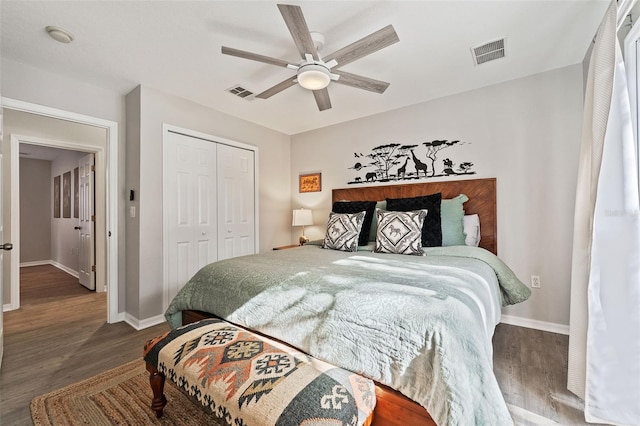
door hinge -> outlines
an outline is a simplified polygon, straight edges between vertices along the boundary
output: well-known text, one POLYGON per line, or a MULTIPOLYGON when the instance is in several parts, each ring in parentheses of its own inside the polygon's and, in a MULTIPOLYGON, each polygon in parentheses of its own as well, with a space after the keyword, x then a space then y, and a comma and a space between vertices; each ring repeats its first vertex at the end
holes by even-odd
POLYGON ((96 272, 96 266, 94 265, 91 266, 91 271, 94 272, 96 272))
POLYGON ((91 170, 92 172, 95 171, 95 166, 93 165, 91 165, 91 170))
POLYGON ((95 215, 91 215, 91 222, 95 222, 95 215))

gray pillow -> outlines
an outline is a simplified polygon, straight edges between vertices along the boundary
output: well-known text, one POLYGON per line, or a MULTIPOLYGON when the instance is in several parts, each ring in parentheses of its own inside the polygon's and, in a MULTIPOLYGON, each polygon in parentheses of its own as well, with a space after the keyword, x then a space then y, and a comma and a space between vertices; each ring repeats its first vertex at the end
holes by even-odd
POLYGON ((421 210, 405 212, 391 211, 386 211, 378 209, 376 211, 378 223, 376 243, 374 251, 380 253, 391 253, 413 255, 423 255, 422 242, 422 230, 425 219, 428 213, 427 210, 421 210))
POLYGON ((358 238, 366 215, 366 211, 362 211, 358 213, 338 213, 330 212, 323 248, 330 249, 353 252, 357 251, 358 247, 358 238))
POLYGON ((461 194, 451 199, 442 199, 441 204, 441 212, 442 246, 465 245, 465 240, 466 236, 464 232, 463 218, 465 213, 463 206, 464 202, 468 201, 468 197, 464 194, 461 194))

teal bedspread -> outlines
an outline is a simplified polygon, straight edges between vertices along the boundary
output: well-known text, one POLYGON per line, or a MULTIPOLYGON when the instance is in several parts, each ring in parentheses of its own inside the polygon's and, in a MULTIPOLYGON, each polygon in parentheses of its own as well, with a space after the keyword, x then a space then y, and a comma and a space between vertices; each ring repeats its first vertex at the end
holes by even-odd
POLYGON ((500 306, 525 301, 531 293, 500 260, 488 251, 473 247, 426 248, 426 256, 409 256, 365 252, 347 253, 309 246, 219 261, 202 268, 179 292, 169 306, 166 316, 173 329, 181 324, 181 310, 201 310, 277 338, 331 364, 356 372, 395 389, 425 407, 438 425, 500 425, 513 423, 492 370, 492 337, 495 326, 500 320, 500 306))

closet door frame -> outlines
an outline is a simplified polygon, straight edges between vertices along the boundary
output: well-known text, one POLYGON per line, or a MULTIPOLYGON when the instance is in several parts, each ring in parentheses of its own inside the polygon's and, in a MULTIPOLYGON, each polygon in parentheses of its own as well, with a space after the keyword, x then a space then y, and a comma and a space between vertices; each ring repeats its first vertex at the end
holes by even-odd
MULTIPOLYGON (((168 134, 170 132, 211 142, 212 143, 221 144, 252 151, 254 156, 254 224, 255 228, 254 243, 255 254, 259 252, 259 199, 258 168, 259 158, 258 147, 244 143, 180 127, 164 123, 162 132, 163 138, 163 177, 167 166, 165 155, 168 134)), ((169 251, 167 234, 169 225, 165 212, 169 206, 170 199, 165 182, 163 180, 163 310, 166 310, 170 302, 168 295, 169 290, 168 286, 169 280, 169 262, 168 255, 169 251)))

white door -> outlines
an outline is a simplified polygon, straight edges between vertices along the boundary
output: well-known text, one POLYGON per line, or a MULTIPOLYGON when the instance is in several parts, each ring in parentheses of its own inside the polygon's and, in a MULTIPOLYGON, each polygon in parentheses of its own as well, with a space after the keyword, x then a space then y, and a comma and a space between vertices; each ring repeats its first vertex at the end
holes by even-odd
POLYGON ((95 256, 94 245, 94 227, 95 223, 94 216, 93 189, 94 173, 93 169, 94 161, 94 154, 92 153, 82 157, 79 161, 79 260, 79 280, 81 284, 91 290, 95 290, 95 272, 93 269, 95 264, 94 260, 95 256))
POLYGON ((166 132, 163 154, 164 158, 164 195, 165 235, 167 239, 165 250, 167 298, 165 304, 172 299, 184 284, 203 266, 217 260, 218 251, 217 247, 216 192, 216 143, 172 132, 166 132))
POLYGON ((218 243, 219 249, 218 260, 255 253, 255 176, 254 151, 222 144, 218 144, 218 166, 217 170, 218 180, 218 243))
MULTIPOLYGON (((3 212, 2 197, 0 194, 0 244, 2 244, 2 250, 0 250, 0 368, 2 363, 3 349, 3 281, 3 254, 5 246, 3 239, 4 238, 3 231, 3 212)), ((2 161, 1 144, 0 147, 0 188, 2 188, 2 161)), ((0 112, 0 129, 1 129, 2 125, 2 115, 0 112)), ((0 130, 0 142, 2 139, 2 131, 0 130)))
MULTIPOLYGON (((3 158, 0 143, 0 188, 2 188, 0 191, 0 243, 1 247, 0 252, 0 366, 1 368, 3 353, 3 290, 4 292, 3 283, 3 258, 4 251, 13 249, 11 243, 5 243, 3 239, 4 238, 3 231, 3 212, 2 195, 3 189, 2 172, 2 166, 3 158)), ((3 141, 3 120, 2 111, 0 107, 0 141, 3 141)))
MULTIPOLYGON (((5 250, 12 249, 11 243, 4 243, 3 238, 4 238, 3 231, 3 210, 2 196, 0 196, 0 243, 2 247, 0 250, 0 368, 2 363, 3 349, 3 255, 5 250)), ((1 145, 0 147, 0 188, 3 188, 2 183, 2 160, 1 145)), ((1 129, 2 125, 2 115, 0 112, 0 142, 2 139, 2 133, 1 129)))

